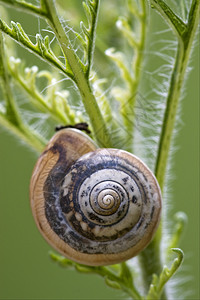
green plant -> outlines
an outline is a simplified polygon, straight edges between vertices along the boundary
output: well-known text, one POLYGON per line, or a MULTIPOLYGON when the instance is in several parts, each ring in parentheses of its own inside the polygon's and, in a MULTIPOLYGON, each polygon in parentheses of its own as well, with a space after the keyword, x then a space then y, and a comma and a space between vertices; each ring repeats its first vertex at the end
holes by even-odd
MULTIPOLYGON (((189 6, 186 0, 177 5, 178 15, 162 0, 151 0, 151 8, 157 11, 169 25, 173 31, 177 42, 170 41, 172 48, 176 53, 173 60, 164 53, 160 53, 164 59, 170 59, 170 65, 163 65, 160 70, 167 76, 161 85, 166 88, 166 94, 160 93, 160 102, 146 101, 140 97, 143 93, 142 74, 144 66, 145 50, 148 46, 147 31, 147 25, 149 18, 149 3, 143 0, 139 1, 127 1, 126 7, 122 11, 123 17, 119 17, 116 24, 121 33, 121 39, 125 45, 116 45, 117 51, 112 47, 106 50, 105 40, 96 39, 98 15, 100 4, 98 0, 82 2, 88 22, 81 22, 81 29, 74 29, 59 19, 53 0, 41 0, 39 6, 23 1, 6 1, 1 0, 0 3, 34 14, 45 20, 57 41, 50 41, 49 36, 43 37, 40 33, 35 36, 35 43, 30 39, 20 24, 12 22, 10 28, 4 20, 0 19, 0 28, 2 32, 0 40, 0 74, 2 90, 4 101, 0 103, 0 123, 37 151, 41 151, 52 132, 43 133, 37 119, 38 112, 44 116, 48 116, 46 123, 55 124, 72 124, 83 121, 89 122, 93 137, 101 147, 115 147, 122 148, 137 154, 139 145, 145 142, 144 153, 141 154, 154 171, 164 194, 165 179, 170 147, 172 143, 178 104, 191 51, 199 19, 199 1, 193 0, 189 6), (39 57, 52 67, 39 72, 37 67, 25 68, 21 60, 12 58, 14 49, 9 51, 7 35, 39 57), (111 66, 114 61, 119 74, 115 82, 107 83, 103 68, 97 75, 94 71, 98 62, 94 60, 95 39, 100 59, 104 62, 103 49, 108 57, 107 63, 111 66), (14 97, 11 86, 11 77, 14 84, 27 93, 30 102, 25 113, 21 113, 19 104, 14 97), (42 79, 46 90, 45 94, 39 92, 38 79, 42 79), (156 130, 146 128, 155 117, 158 125, 156 130), (138 124, 138 118, 142 119, 140 113, 141 106, 147 117, 138 124), (74 85, 69 95, 69 85, 64 78, 69 78, 74 85), (156 157, 153 157, 149 148, 156 150, 156 157), (64 86, 64 91, 58 86, 60 80, 64 86), (155 145, 153 141, 156 136, 159 142, 155 145), (82 100, 84 107, 79 108, 82 100)), ((163 223, 160 227, 156 236, 150 245, 140 254, 138 259, 143 276, 144 295, 136 289, 137 278, 133 277, 128 263, 109 267, 90 267, 77 264, 55 254, 50 256, 64 267, 72 267, 81 272, 95 273, 104 277, 107 284, 112 287, 123 290, 134 299, 168 299, 167 293, 164 286, 181 264, 183 257, 183 251, 177 248, 185 220, 185 216, 178 214, 176 223, 177 228, 165 249, 166 256, 162 259, 160 246, 163 241, 163 223), (171 257, 171 248, 177 255, 169 269, 162 264, 168 264, 171 257)), ((110 31, 109 37, 118 33, 110 31)), ((170 44, 165 48, 170 51, 170 44)), ((78 2, 77 9, 81 6, 78 2)))

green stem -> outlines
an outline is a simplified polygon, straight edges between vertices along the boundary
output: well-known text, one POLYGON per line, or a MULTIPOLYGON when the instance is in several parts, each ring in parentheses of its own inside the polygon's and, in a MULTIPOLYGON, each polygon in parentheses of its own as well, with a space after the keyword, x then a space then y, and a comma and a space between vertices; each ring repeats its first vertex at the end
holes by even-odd
POLYGON ((55 108, 46 101, 45 100, 41 95, 32 85, 28 84, 28 82, 24 80, 23 75, 22 77, 16 69, 17 68, 12 68, 10 64, 8 62, 8 69, 10 73, 12 76, 16 81, 27 93, 30 97, 31 100, 30 101, 34 106, 38 108, 39 111, 49 114, 56 122, 63 124, 67 124, 67 118, 61 112, 57 110, 55 112, 55 108))
POLYGON ((20 24, 15 22, 11 21, 11 29, 0 17, 0 30, 8 35, 28 50, 35 54, 36 55, 41 59, 45 60, 45 61, 59 70, 66 76, 67 76, 73 80, 73 75, 70 69, 65 67, 54 54, 50 47, 48 42, 48 46, 44 44, 48 41, 48 37, 47 35, 46 40, 42 38, 40 34, 36 34, 36 42, 35 44, 31 42, 31 41, 24 31, 20 24))
POLYGON ((92 92, 90 87, 89 82, 84 73, 79 60, 73 49, 69 39, 65 32, 65 31, 61 24, 57 14, 55 5, 53 0, 44 0, 43 2, 46 6, 48 18, 47 20, 50 25, 54 31, 55 34, 60 44, 67 61, 74 75, 74 79, 76 83, 80 93, 84 105, 87 113, 90 119, 91 124, 94 131, 95 136, 98 142, 101 147, 111 147, 111 139, 108 132, 105 122, 102 115, 95 98, 92 92))
POLYGON ((167 104, 164 116, 163 125, 160 138, 156 163, 155 170, 155 174, 157 178, 162 191, 163 189, 166 170, 170 147, 172 136, 173 131, 175 123, 176 113, 182 85, 185 73, 186 62, 185 57, 183 46, 179 42, 178 46, 177 55, 174 68, 171 79, 170 87, 167 100, 167 104))
POLYGON ((92 16, 91 28, 91 32, 90 39, 88 42, 88 64, 86 73, 87 77, 88 78, 89 78, 90 70, 92 65, 93 59, 94 50, 95 44, 95 40, 96 30, 98 18, 98 14, 100 2, 100 0, 96 0, 95 3, 92 16))
POLYGON ((6 105, 5 106, 5 114, 0 113, 0 124, 1 124, 12 132, 19 137, 28 144, 34 149, 41 151, 44 146, 44 140, 40 137, 34 132, 29 129, 27 125, 24 124, 22 120, 15 102, 13 96, 10 84, 10 77, 8 72, 8 68, 6 64, 7 60, 6 59, 2 34, 0 34, 0 83, 2 87, 3 94, 5 98, 6 105))
POLYGON ((142 297, 136 288, 133 283, 133 277, 131 272, 127 264, 124 261, 123 263, 111 266, 89 266, 80 264, 70 260, 62 256, 58 255, 53 252, 50 252, 50 255, 53 260, 63 267, 68 268, 72 268, 78 271, 79 272, 87 274, 95 274, 100 276, 106 280, 104 281, 108 284, 107 285, 113 288, 121 289, 122 290, 126 293, 133 299, 141 300, 143 299, 142 297))
POLYGON ((138 16, 140 23, 140 41, 136 43, 134 50, 135 51, 134 55, 134 59, 132 63, 133 65, 134 77, 130 82, 130 92, 131 96, 125 104, 122 113, 124 117, 124 123, 127 133, 127 145, 126 150, 130 152, 134 151, 133 150, 134 132, 133 124, 135 116, 135 114, 134 110, 136 98, 141 76, 144 51, 146 36, 146 5, 144 0, 141 0, 141 9, 142 11, 138 16), (131 135, 129 134, 132 133, 131 135))
POLYGON ((2 88, 3 93, 5 96, 6 101, 6 105, 5 110, 6 108, 6 113, 8 121, 12 121, 12 122, 15 126, 19 126, 21 123, 20 117, 16 106, 12 96, 12 94, 9 82, 10 82, 9 74, 8 74, 7 70, 5 53, 4 46, 3 36, 0 32, 0 81, 2 88))
POLYGON ((139 15, 141 24, 140 37, 140 41, 138 44, 138 50, 137 48, 138 55, 136 56, 135 67, 135 78, 137 79, 135 85, 134 90, 136 91, 139 85, 142 68, 141 67, 143 60, 144 49, 146 37, 146 16, 146 5, 144 0, 141 0, 141 3, 142 13, 139 15))
POLYGON ((40 153, 41 153, 44 148, 45 144, 46 146, 47 141, 43 140, 39 137, 31 134, 30 129, 28 130, 26 130, 26 134, 22 131, 15 125, 11 122, 8 121, 8 118, 1 113, 0 114, 0 124, 16 136, 21 141, 28 145, 37 152, 40 153))
MULTIPOLYGON (((193 19, 187 24, 191 24, 187 27, 187 31, 183 32, 182 37, 178 36, 178 46, 174 69, 171 78, 167 100, 167 103, 160 138, 157 157, 156 162, 155 170, 155 174, 160 185, 162 191, 163 191, 165 175, 166 171, 169 154, 170 147, 174 129, 179 97, 180 99, 181 90, 183 85, 186 69, 192 48, 192 45, 199 20, 199 1, 194 0, 191 6, 190 14, 188 15, 193 19)), ((159 274, 162 268, 160 244, 162 232, 162 223, 160 226, 153 241, 150 244, 140 255, 140 261, 142 266, 144 282, 147 288, 150 284, 152 279, 152 274, 159 274)), ((161 299, 167 299, 167 297, 164 290, 164 292, 161 299)))
POLYGON ((151 0, 152 8, 156 8, 159 13, 163 16, 164 20, 166 20, 176 33, 177 34, 181 36, 182 36, 186 29, 186 24, 177 16, 163 0, 151 0))
MULTIPOLYGON (((162 271, 163 265, 161 258, 160 243, 160 236, 158 239, 156 236, 146 249, 139 254, 139 260, 141 268, 143 281, 143 287, 146 293, 148 292, 150 285, 152 281, 152 275, 157 273, 158 277, 162 271)), ((168 298, 167 297, 165 290, 164 290, 162 294, 162 298, 160 299, 164 300, 168 298)))
MULTIPOLYGON (((147 28, 146 24, 147 20, 146 11, 146 7, 145 0, 141 0, 141 4, 142 12, 140 15, 141 28, 140 33, 140 42, 138 43, 138 47, 136 55, 135 66, 135 82, 133 86, 132 94, 134 95, 133 103, 132 106, 135 106, 135 103, 138 89, 140 81, 141 74, 142 70, 142 65, 143 61, 145 44, 146 36, 146 32, 147 28)), ((133 141, 134 139, 134 133, 133 135, 133 141)))
POLYGON ((171 78, 166 108, 164 116, 163 125, 161 132, 156 163, 155 170, 155 174, 157 178, 162 191, 163 189, 165 176, 170 147, 171 142, 175 123, 177 109, 182 87, 184 82, 184 78, 187 66, 192 48, 192 45, 198 24, 199 20, 199 1, 194 0, 190 12, 190 17, 192 12, 192 22, 190 22, 186 32, 180 40, 179 38, 178 47, 174 69, 171 78))
MULTIPOLYGON (((74 50, 67 35, 66 34, 57 14, 55 5, 53 0, 41 0, 41 7, 33 10, 32 6, 25 7, 26 10, 31 13, 38 13, 41 17, 45 18, 52 28, 60 44, 64 54, 66 58, 66 64, 67 68, 63 69, 63 67, 59 61, 55 60, 53 53, 45 52, 45 59, 52 64, 61 70, 65 75, 70 77, 74 80, 79 90, 84 105, 87 113, 90 119, 91 124, 97 141, 101 147, 112 147, 110 134, 109 133, 103 117, 95 98, 93 94, 87 77, 82 68, 81 63, 74 50), (72 70, 71 74, 70 68, 72 70), (73 74, 73 79, 72 76, 72 72, 73 74)), ((13 38, 18 40, 24 46, 33 51, 37 55, 41 56, 40 50, 37 46, 33 45, 23 31, 19 24, 12 23, 16 28, 14 31, 6 26, 6 25, 2 20, 1 24, 1 30, 8 34, 13 38), (17 39, 15 31, 19 30, 21 35, 17 39)), ((17 6, 21 7, 21 3, 17 1, 17 6)), ((6 4, 11 5, 10 1, 6 4)))
POLYGON ((46 15, 46 11, 42 9, 44 8, 41 6, 36 6, 30 3, 28 3, 24 1, 23 2, 18 0, 12 1, 14 0, 0 0, 0 3, 7 6, 13 7, 21 11, 23 11, 42 17, 42 16, 45 17, 46 15))
MULTIPOLYGON (((126 280, 122 280, 124 279, 120 277, 115 274, 106 267, 94 267, 93 272, 94 273, 99 275, 105 278, 106 277, 113 281, 113 282, 117 282, 121 287, 121 289, 134 299, 140 300, 141 299, 142 299, 139 293, 132 284, 127 284, 126 280)), ((131 279, 132 277, 130 273, 131 279)))

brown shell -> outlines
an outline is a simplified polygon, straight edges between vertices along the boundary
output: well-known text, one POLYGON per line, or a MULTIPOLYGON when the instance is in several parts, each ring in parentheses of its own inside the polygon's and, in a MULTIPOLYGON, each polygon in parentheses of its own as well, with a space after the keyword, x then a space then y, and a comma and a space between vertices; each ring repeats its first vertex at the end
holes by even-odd
POLYGON ((31 208, 37 225, 44 238, 57 250, 65 256, 80 263, 88 265, 107 265, 121 262, 135 256, 148 245, 159 223, 161 208, 161 196, 158 184, 153 174, 143 162, 135 156, 125 151, 114 149, 97 149, 94 143, 88 136, 77 130, 71 129, 64 129, 55 134, 36 163, 31 180, 30 190, 31 208))

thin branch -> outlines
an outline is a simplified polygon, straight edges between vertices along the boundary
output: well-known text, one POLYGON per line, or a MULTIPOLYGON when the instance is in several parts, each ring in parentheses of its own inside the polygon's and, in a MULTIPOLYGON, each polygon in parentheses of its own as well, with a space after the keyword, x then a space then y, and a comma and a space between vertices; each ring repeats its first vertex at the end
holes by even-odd
POLYGON ((45 139, 43 139, 37 135, 35 133, 33 136, 33 131, 29 129, 25 132, 8 120, 7 116, 3 115, 0 111, 0 124, 10 132, 16 136, 19 140, 23 142, 29 146, 38 153, 41 153, 45 146, 47 142, 45 139))
POLYGON ((12 132, 19 137, 23 141, 24 141, 34 149, 38 151, 42 150, 45 144, 43 139, 26 125, 23 121, 21 117, 17 106, 14 100, 10 83, 10 78, 7 69, 5 52, 2 34, 0 32, 0 83, 2 87, 3 95, 4 95, 6 104, 4 113, 0 112, 0 124, 1 124, 12 132))
POLYGON ((26 1, 14 0, 0 0, 0 5, 2 2, 2 4, 10 7, 14 7, 16 9, 20 11, 22 11, 39 16, 40 17, 46 17, 46 12, 43 6, 36 6, 30 3, 24 2, 26 1))
POLYGON ((68 268, 72 268, 82 273, 93 274, 99 275, 104 278, 107 285, 113 288, 121 289, 122 290, 132 297, 132 299, 142 300, 142 298, 140 294, 136 288, 133 283, 133 279, 132 274, 128 266, 125 262, 123 263, 112 266, 89 266, 80 264, 70 260, 60 255, 58 255, 52 252, 50 252, 50 257, 51 255, 52 260, 56 262, 63 267, 68 268), (114 268, 112 270, 112 267, 116 267, 114 268))
POLYGON ((39 34, 36 35, 36 43, 34 44, 29 38, 19 23, 11 22, 12 27, 10 28, 0 17, 0 30, 9 36, 16 41, 22 46, 28 50, 32 52, 38 56, 43 60, 52 65, 58 69, 65 75, 72 79, 73 79, 73 75, 68 68, 68 70, 67 70, 54 54, 50 47, 49 42, 48 36, 47 36, 43 39, 41 35, 39 34))
POLYGON ((171 9, 163 0, 151 0, 152 8, 156 8, 159 13, 164 17, 164 20, 166 20, 179 36, 183 36, 186 30, 186 25, 171 9))
POLYGON ((89 78, 89 75, 92 64, 94 51, 95 44, 95 40, 96 30, 98 18, 98 14, 100 2, 100 0, 96 0, 94 4, 89 4, 93 6, 92 7, 91 9, 93 9, 91 25, 90 32, 90 38, 88 42, 88 63, 87 70, 86 75, 87 73, 87 78, 89 78))

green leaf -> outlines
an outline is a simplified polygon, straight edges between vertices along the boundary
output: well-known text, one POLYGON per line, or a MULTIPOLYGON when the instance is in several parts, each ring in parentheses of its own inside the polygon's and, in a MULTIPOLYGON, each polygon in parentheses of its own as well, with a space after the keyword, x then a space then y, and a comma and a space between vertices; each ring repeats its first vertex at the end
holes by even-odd
POLYGON ((86 65, 86 70, 85 72, 88 79, 89 77, 93 61, 93 56, 95 43, 96 27, 98 18, 99 2, 101 1, 97 0, 91 1, 92 0, 87 0, 82 3, 85 13, 85 14, 87 18, 88 26, 87 28, 83 22, 79 23, 82 30, 84 43, 82 43, 84 47, 84 56, 85 58, 84 65, 86 65))
MULTIPOLYGON (((7 60, 6 53, 6 49, 4 48, 3 37, 0 32, 0 61, 1 65, 0 74, 0 83, 2 90, 2 94, 5 100, 5 106, 1 107, 0 116, 0 124, 1 124, 23 141, 37 151, 41 151, 44 147, 45 141, 41 136, 26 124, 20 112, 14 96, 12 87, 11 86, 12 83, 10 79, 10 75, 7 60)), ((19 64, 19 59, 18 62, 19 64)))
POLYGON ((180 240, 183 234, 188 219, 186 214, 183 212, 177 212, 174 217, 175 221, 174 231, 171 239, 167 254, 169 255, 169 252, 171 252, 171 249, 179 246, 180 240))
POLYGON ((107 285, 115 289, 121 289, 124 291, 134 299, 142 299, 141 295, 140 294, 135 287, 133 283, 133 278, 128 266, 124 263, 112 266, 88 266, 80 264, 63 257, 52 252, 50 252, 50 256, 53 261, 57 262, 60 266, 68 268, 73 268, 73 269, 82 273, 88 273, 100 275, 102 277, 103 277, 107 285))
POLYGON ((36 42, 35 44, 30 40, 28 36, 23 29, 20 23, 11 21, 11 29, 0 17, 0 30, 6 34, 8 35, 27 49, 46 61, 47 62, 60 70, 66 75, 72 79, 73 79, 73 75, 70 68, 65 68, 65 67, 61 62, 55 55, 51 49, 46 36, 43 40, 43 38, 40 34, 36 34, 36 42))
POLYGON ((178 248, 172 248, 174 249, 170 249, 178 255, 178 257, 174 259, 173 264, 172 262, 171 268, 169 268, 166 266, 164 266, 162 271, 160 275, 158 277, 155 273, 153 276, 152 283, 151 283, 149 291, 146 298, 148 300, 156 299, 160 299, 163 289, 165 285, 172 277, 176 271, 177 271, 181 264, 183 260, 184 255, 182 250, 178 248))
POLYGON ((59 87, 56 83, 56 79, 52 76, 52 72, 44 71, 39 72, 37 65, 30 68, 25 68, 23 71, 21 67, 22 63, 21 60, 10 57, 8 64, 9 71, 14 79, 22 89, 26 91, 30 98, 30 103, 39 111, 48 113, 54 121, 61 125, 73 124, 82 122, 83 118, 81 112, 77 112, 70 107, 68 103, 69 92, 66 90, 59 90, 59 87), (43 77, 43 78, 47 79, 48 83, 45 94, 38 91, 36 80, 43 77))
POLYGON ((105 283, 110 287, 116 289, 121 289, 121 285, 116 281, 114 281, 108 278, 110 277, 106 276, 105 279, 105 283))
POLYGON ((178 35, 182 37, 186 31, 187 27, 185 23, 181 20, 179 16, 177 16, 167 4, 162 0, 151 0, 152 7, 157 9, 162 15, 166 21, 170 22, 169 23, 172 27, 177 33, 178 35))
MULTIPOLYGON (((46 16, 46 12, 41 2, 41 6, 36 6, 31 3, 29 3, 23 0, 0 0, 0 4, 1 3, 8 6, 12 7, 21 11, 23 11, 40 16, 41 17, 42 17, 46 16)), ((42 0, 41 1, 42 3, 42 0)))

